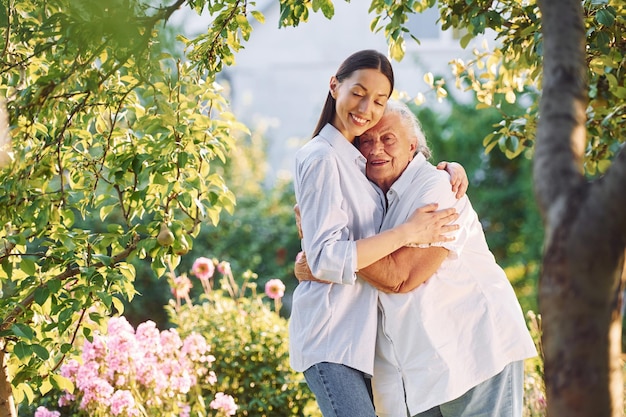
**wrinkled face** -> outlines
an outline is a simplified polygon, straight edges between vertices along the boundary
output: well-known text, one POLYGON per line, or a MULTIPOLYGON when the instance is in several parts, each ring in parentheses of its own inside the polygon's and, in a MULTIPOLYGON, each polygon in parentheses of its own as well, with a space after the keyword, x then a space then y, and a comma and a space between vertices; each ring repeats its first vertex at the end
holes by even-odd
POLYGON ((366 173, 368 178, 377 184, 385 193, 391 186, 399 177, 413 158, 416 148, 416 141, 413 137, 411 130, 398 114, 392 113, 384 116, 379 123, 361 136, 359 142, 359 150, 367 159, 366 173))
POLYGON ((386 103, 391 92, 391 83, 383 73, 375 69, 364 69, 356 71, 349 77, 340 82, 333 76, 330 82, 330 90, 333 97, 336 101, 336 113, 331 123, 351 142, 358 136, 377 123, 382 116, 386 103))

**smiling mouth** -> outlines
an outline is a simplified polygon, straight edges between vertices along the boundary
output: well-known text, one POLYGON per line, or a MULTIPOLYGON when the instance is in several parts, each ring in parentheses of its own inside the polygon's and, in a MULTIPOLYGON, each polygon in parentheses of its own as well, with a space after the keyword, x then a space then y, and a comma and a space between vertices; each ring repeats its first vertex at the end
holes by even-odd
POLYGON ((368 121, 368 119, 362 118, 353 114, 351 114, 352 119, 358 124, 361 125, 365 125, 368 121))
POLYGON ((389 162, 386 160, 372 160, 374 161, 370 161, 369 164, 370 165, 374 167, 378 167, 384 165, 389 162))

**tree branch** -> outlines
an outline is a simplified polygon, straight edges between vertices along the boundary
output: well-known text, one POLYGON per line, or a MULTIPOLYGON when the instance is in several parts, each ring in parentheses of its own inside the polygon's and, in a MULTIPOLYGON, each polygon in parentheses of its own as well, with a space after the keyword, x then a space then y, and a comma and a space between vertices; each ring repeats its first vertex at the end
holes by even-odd
POLYGON ((609 227, 620 232, 624 242, 626 242, 626 216, 623 215, 626 204, 626 193, 624 193, 624 185, 626 182, 626 146, 622 145, 611 165, 603 177, 598 180, 593 188, 590 200, 599 204, 606 215, 600 217, 599 221, 605 223, 609 223, 609 227))
MULTIPOLYGON (((7 330, 24 311, 27 310, 34 300, 37 289, 45 287, 48 281, 46 281, 37 286, 26 296, 24 300, 15 307, 2 321, 0 325, 0 332, 7 330)), ((129 256, 131 252, 135 250, 140 239, 139 235, 136 234, 131 242, 126 249, 112 257, 111 260, 110 266, 115 265, 129 256)), ((80 268, 75 266, 73 267, 69 267, 63 272, 50 279, 63 281, 80 273, 80 268)), ((94 268, 99 268, 105 266, 101 261, 91 266, 94 268)))

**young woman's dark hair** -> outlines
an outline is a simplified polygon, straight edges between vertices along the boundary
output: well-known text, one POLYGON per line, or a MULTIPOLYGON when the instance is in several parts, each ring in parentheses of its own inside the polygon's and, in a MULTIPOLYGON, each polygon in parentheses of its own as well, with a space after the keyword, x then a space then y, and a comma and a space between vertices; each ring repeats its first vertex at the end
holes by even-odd
MULTIPOLYGON (((344 79, 351 76, 355 71, 363 69, 377 69, 388 78, 391 85, 389 97, 394 89, 394 74, 391 64, 385 55, 375 50, 361 50, 351 55, 342 62, 335 76, 339 82, 343 82, 344 79)), ((321 130, 326 124, 331 122, 336 112, 335 105, 335 101, 329 90, 328 95, 312 137, 317 136, 321 130)))

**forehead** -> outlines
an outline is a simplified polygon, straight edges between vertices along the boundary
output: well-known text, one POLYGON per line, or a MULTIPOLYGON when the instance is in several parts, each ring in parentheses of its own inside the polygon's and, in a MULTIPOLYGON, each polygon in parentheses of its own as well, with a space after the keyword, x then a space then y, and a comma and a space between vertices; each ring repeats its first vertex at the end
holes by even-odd
POLYGON ((406 130, 406 125, 403 121, 399 114, 395 113, 391 113, 389 114, 385 114, 379 122, 373 127, 364 133, 363 136, 374 135, 382 135, 386 133, 393 133, 398 134, 406 130))
POLYGON ((374 95, 388 97, 391 93, 391 84, 388 78, 378 69, 361 69, 355 71, 348 77, 341 82, 351 88, 360 88, 365 90, 369 93, 374 95))

